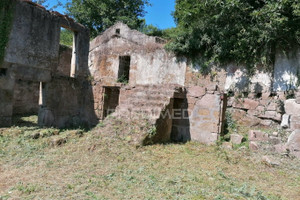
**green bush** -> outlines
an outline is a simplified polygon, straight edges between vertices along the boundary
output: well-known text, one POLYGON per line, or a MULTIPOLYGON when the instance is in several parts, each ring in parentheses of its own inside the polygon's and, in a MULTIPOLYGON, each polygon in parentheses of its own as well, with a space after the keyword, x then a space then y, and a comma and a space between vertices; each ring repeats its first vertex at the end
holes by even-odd
POLYGON ((69 30, 65 29, 62 29, 60 35, 60 44, 72 47, 73 45, 73 32, 69 30))
POLYGON ((217 0, 205 1, 183 0, 176 0, 176 9, 174 16, 177 23, 176 34, 172 37, 172 41, 167 45, 167 49, 171 50, 179 54, 186 55, 195 60, 195 58, 203 58, 196 61, 207 67, 213 64, 224 64, 234 61, 239 64, 244 64, 250 69, 254 69, 257 65, 270 66, 274 63, 275 53, 275 48, 282 48, 287 49, 295 45, 300 45, 300 1, 296 0, 271 0, 267 1, 259 0, 217 0))

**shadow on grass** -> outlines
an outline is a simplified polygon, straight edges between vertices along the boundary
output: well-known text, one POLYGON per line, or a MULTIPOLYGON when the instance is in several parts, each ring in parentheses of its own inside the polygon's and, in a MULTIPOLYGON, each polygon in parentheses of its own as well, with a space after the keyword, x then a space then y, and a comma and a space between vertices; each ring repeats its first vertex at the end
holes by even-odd
POLYGON ((13 126, 26 127, 38 127, 38 116, 36 115, 32 115, 32 114, 30 115, 15 115, 13 118, 12 126, 13 124, 13 126))

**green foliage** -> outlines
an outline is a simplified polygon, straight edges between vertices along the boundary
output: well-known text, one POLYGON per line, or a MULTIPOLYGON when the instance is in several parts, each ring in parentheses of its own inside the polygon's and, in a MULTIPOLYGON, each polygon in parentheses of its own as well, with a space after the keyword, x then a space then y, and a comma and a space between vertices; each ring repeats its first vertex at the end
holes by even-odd
POLYGON ((217 0, 205 1, 183 0, 176 0, 176 10, 174 14, 175 20, 178 26, 176 29, 171 41, 166 48, 180 54, 186 55, 192 58, 200 57, 203 58, 200 62, 204 67, 213 64, 223 64, 234 61, 240 64, 244 64, 252 70, 256 65, 270 66, 274 61, 275 48, 279 47, 287 49, 293 45, 300 45, 300 1, 296 0, 272 0, 268 1, 256 0, 217 0))
POLYGON ((235 133, 237 130, 237 123, 233 118, 231 113, 229 112, 231 111, 226 111, 225 116, 226 123, 225 124, 225 135, 230 135, 228 134, 235 133))
MULTIPOLYGON (((32 0, 32 2, 42 5, 46 8, 50 10, 53 10, 59 8, 57 7, 62 7, 63 5, 63 4, 60 0, 56 0, 56 3, 52 6, 50 7, 49 3, 48 5, 48 0, 32 0)), ((52 1, 52 5, 54 0, 50 0, 52 1)))
POLYGON ((128 77, 127 76, 123 74, 123 75, 118 78, 117 82, 125 84, 128 84, 128 77))
POLYGON ((72 47, 73 43, 73 32, 69 30, 65 29, 62 29, 60 35, 60 44, 72 47))
POLYGON ((5 55, 5 49, 9 39, 10 29, 11 31, 11 25, 13 17, 13 15, 14 1, 8 0, 1 0, 0 3, 0 45, 0 64, 2 63, 5 55))
POLYGON ((150 36, 155 36, 162 37, 163 35, 163 30, 162 30, 157 27, 153 25, 152 24, 148 25, 144 23, 143 23, 139 29, 139 31, 146 34, 150 36))
POLYGON ((145 11, 144 12, 145 5, 148 5, 148 0, 125 0, 121 1, 111 0, 104 0, 100 1, 96 0, 88 0, 84 1, 80 0, 72 0, 72 3, 68 3, 66 7, 69 15, 73 17, 80 23, 81 23, 89 28, 91 32, 91 36, 94 37, 96 36, 117 22, 120 21, 125 23, 132 28, 136 29, 140 27, 144 21, 141 17, 144 17, 145 11))

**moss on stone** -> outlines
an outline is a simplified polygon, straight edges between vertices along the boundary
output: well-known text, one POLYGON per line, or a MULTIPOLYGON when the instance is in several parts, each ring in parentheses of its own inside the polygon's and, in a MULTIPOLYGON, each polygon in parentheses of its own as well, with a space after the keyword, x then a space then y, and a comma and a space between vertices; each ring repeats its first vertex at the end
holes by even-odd
POLYGON ((15 1, 9 0, 1 0, 0 3, 0 45, 0 65, 3 62, 5 54, 5 49, 8 42, 13 18, 13 12, 15 4, 15 1))

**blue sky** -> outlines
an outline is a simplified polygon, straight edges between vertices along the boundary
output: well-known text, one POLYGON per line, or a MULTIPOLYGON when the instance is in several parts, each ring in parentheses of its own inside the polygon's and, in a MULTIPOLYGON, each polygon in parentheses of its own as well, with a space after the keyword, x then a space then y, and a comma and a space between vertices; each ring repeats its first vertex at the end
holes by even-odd
POLYGON ((162 29, 173 27, 175 27, 175 24, 172 16, 171 15, 172 11, 176 10, 175 9, 175 0, 150 0, 150 2, 152 5, 151 7, 147 7, 146 9, 147 13, 145 17, 146 19, 147 24, 152 24, 162 29))
MULTIPOLYGON (((162 29, 173 27, 175 27, 175 24, 173 18, 171 14, 175 9, 175 0, 149 0, 152 5, 151 7, 147 7, 146 10, 147 13, 145 17, 146 21, 147 24, 151 24, 156 26, 162 29)), ((50 6, 57 4, 57 0, 51 0, 47 2, 49 2, 50 6)), ((54 9, 59 12, 64 13, 64 9, 60 7, 61 8, 54 9)), ((61 0, 62 4, 67 2, 71 0, 61 0)))

